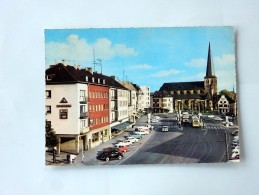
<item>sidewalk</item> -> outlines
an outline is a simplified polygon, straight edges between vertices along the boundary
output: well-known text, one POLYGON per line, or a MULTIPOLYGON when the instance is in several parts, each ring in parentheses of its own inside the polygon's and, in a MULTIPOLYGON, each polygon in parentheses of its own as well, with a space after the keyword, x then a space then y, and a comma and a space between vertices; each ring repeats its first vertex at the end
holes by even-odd
POLYGON ((56 163, 53 163, 53 154, 50 152, 45 152, 45 161, 46 165, 55 165, 60 166, 65 165, 69 165, 69 164, 73 166, 84 165, 97 165, 99 164, 99 160, 96 159, 98 152, 103 150, 103 148, 112 147, 114 147, 114 144, 117 143, 118 140, 123 140, 124 138, 124 136, 128 135, 134 129, 130 128, 129 129, 122 132, 111 139, 105 142, 104 142, 97 146, 88 150, 84 151, 82 156, 82 150, 80 150, 79 154, 77 154, 75 159, 73 163, 69 163, 67 159, 67 155, 71 153, 67 152, 65 152, 61 151, 60 154, 56 154, 56 163))

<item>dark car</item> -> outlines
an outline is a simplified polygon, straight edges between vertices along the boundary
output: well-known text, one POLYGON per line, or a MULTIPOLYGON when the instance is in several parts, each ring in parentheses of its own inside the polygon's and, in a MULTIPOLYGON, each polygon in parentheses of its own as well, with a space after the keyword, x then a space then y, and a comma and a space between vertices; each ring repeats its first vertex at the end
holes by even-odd
POLYGON ((108 149, 108 151, 104 151, 97 156, 97 159, 102 160, 108 161, 111 160, 116 159, 120 159, 118 160, 122 159, 123 155, 121 152, 113 150, 109 151, 108 149))
POLYGON ((103 151, 118 151, 122 153, 126 152, 130 149, 126 146, 122 147, 124 146, 122 146, 118 148, 116 147, 112 147, 104 148, 103 151))

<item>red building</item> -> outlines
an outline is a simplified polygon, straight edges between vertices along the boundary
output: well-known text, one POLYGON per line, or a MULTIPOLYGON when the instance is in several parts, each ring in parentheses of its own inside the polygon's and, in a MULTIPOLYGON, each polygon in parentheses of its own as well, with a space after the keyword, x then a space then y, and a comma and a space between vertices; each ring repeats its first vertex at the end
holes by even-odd
POLYGON ((89 146, 90 148, 100 144, 100 143, 104 142, 109 139, 110 135, 109 113, 109 87, 105 85, 105 79, 101 78, 98 78, 98 74, 93 73, 92 81, 89 85, 88 90, 88 103, 89 117, 90 131, 88 135, 90 139, 88 140, 89 146), (97 79, 97 81, 93 80, 97 79))

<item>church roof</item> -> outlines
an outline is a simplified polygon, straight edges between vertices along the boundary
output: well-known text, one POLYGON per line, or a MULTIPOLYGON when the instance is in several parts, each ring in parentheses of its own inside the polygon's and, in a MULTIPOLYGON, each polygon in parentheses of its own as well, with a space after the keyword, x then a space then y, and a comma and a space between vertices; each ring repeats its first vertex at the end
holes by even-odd
POLYGON ((181 90, 191 90, 200 89, 204 89, 204 82, 202 81, 195 81, 193 82, 176 82, 168 83, 164 83, 159 90, 160 91, 164 91, 181 90))
POLYGON ((209 44, 208 55, 207 62, 206 77, 215 77, 215 74, 213 62, 211 55, 210 42, 209 44))

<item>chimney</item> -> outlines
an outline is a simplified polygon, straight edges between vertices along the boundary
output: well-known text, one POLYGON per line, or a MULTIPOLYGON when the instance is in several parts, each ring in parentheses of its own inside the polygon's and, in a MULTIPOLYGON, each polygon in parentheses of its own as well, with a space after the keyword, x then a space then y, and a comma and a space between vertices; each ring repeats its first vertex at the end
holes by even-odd
POLYGON ((74 68, 80 70, 80 65, 76 65, 75 63, 74 68))
POLYGON ((66 66, 67 66, 67 64, 66 60, 63 59, 62 62, 63 65, 66 66))
POLYGON ((115 80, 115 76, 114 75, 109 77, 111 77, 111 78, 115 80))
POLYGON ((92 75, 93 72, 91 67, 87 67, 86 70, 90 72, 92 75))

